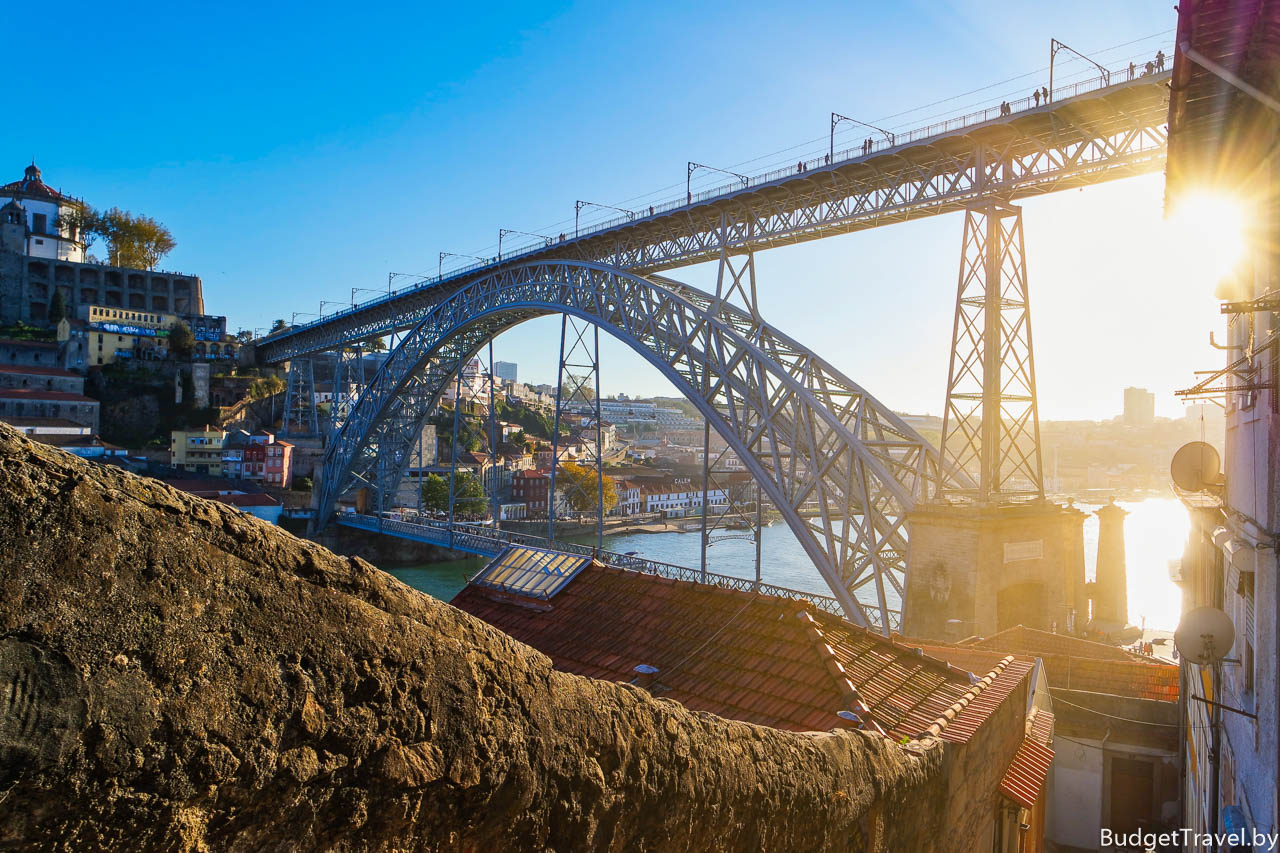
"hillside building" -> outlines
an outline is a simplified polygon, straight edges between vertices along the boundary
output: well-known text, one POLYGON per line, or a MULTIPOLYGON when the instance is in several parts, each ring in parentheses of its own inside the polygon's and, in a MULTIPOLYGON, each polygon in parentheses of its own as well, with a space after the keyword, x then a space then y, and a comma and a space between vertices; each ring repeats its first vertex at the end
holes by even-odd
POLYGON ((36 325, 50 323, 49 309, 55 292, 61 292, 68 314, 74 315, 81 306, 93 305, 137 311, 198 316, 204 314, 204 303, 200 278, 188 274, 126 268, 90 262, 80 235, 72 232, 62 221, 70 210, 84 207, 82 202, 44 184, 39 168, 29 165, 22 179, 0 186, 0 326, 21 322, 36 325))

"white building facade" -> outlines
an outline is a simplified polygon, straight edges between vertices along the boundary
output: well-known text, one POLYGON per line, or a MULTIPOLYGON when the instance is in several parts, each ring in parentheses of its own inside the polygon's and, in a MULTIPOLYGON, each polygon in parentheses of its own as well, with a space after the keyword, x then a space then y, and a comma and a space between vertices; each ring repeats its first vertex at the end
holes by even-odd
POLYGON ((50 187, 42 182, 40 169, 33 163, 25 169, 23 179, 0 186, 0 208, 15 202, 21 208, 26 227, 26 252, 27 256, 64 261, 85 262, 85 247, 78 234, 65 223, 69 215, 84 208, 83 202, 50 187))

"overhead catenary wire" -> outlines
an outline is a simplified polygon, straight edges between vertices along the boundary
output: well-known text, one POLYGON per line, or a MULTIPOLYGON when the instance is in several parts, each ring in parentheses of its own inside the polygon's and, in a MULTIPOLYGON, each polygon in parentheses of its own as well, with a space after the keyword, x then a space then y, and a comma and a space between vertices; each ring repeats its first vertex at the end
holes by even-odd
MULTIPOLYGON (((726 169, 739 169, 768 161, 762 171, 766 172, 787 165, 796 152, 807 151, 813 155, 802 159, 816 159, 826 152, 828 137, 824 135, 729 165, 726 169)), ((906 116, 913 116, 922 111, 1045 73, 1050 69, 1046 66, 925 104, 875 119, 873 123, 880 123, 906 116)), ((663 187, 618 201, 614 206, 627 209, 636 202, 647 203, 651 200, 666 203, 671 200, 668 194, 686 185, 682 182, 676 182, 663 187)), ((1056 64, 1059 68, 1079 66, 1079 70, 1066 72, 1065 85, 1095 76, 1097 72, 1082 60, 1072 57, 1056 64)), ((1087 51, 1091 55, 1099 57, 1130 46, 1166 36, 1175 30, 1169 29, 1103 48, 1087 51)), ((901 122, 893 127, 896 132, 909 126, 926 126, 931 119, 953 116, 954 109, 901 122)), ((695 194, 718 185, 718 177, 710 173, 696 179, 689 185, 695 194)), ((581 219, 580 225, 588 229, 609 220, 609 214, 601 212, 581 219)), ((531 230, 560 232, 575 220, 567 218, 531 230)), ((497 244, 491 243, 472 252, 476 255, 487 256, 494 254, 497 244)), ((989 104, 989 97, 958 108, 963 111, 989 104)), ((835 136, 847 139, 860 131, 850 128, 836 131, 835 136)), ((1149 50, 1122 56, 1119 61, 1131 61, 1146 56, 1149 50)), ((1018 96, 1022 90, 1005 90, 1000 96, 1007 99, 1018 96)), ((455 271, 466 264, 458 264, 455 271)))

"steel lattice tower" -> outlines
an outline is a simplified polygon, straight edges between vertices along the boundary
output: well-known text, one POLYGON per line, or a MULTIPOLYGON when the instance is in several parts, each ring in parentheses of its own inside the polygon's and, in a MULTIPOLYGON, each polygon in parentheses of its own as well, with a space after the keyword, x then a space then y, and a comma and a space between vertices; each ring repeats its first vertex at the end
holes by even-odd
POLYGON ((965 498, 990 503, 1021 497, 1043 497, 1042 464, 1021 207, 996 201, 989 201, 966 209, 966 215, 942 437, 942 461, 938 497, 965 498), (967 472, 978 482, 976 487, 960 484, 957 471, 967 472))
POLYGON ((564 314, 562 321, 555 414, 552 438, 552 461, 549 479, 548 502, 548 542, 555 542, 557 474, 565 463, 571 461, 579 466, 593 471, 595 475, 595 497, 584 493, 585 484, 571 483, 566 491, 566 503, 578 502, 595 506, 598 548, 603 548, 604 511, 603 464, 600 406, 599 326, 587 320, 564 314), (576 402, 578 408, 587 407, 593 419, 595 440, 586 446, 593 454, 585 457, 570 458, 560 439, 561 415, 576 402))
POLYGON ((291 359, 287 367, 287 374, 285 408, 282 421, 282 435, 289 437, 313 437, 319 434, 318 412, 315 401, 315 387, 313 361, 309 358, 291 359))
POLYGON ((351 409, 365 385, 364 364, 364 351, 361 343, 353 347, 343 347, 336 350, 332 394, 327 430, 330 435, 339 430, 347 418, 351 409))

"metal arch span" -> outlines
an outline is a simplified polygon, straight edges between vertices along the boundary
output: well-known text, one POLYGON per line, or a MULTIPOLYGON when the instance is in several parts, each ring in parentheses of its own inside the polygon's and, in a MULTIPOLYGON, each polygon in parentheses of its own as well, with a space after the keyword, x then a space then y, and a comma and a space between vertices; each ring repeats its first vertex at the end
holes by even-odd
POLYGON ((789 337, 714 296, 666 279, 646 278, 601 264, 550 260, 501 269, 462 288, 434 306, 389 357, 326 452, 317 518, 322 522, 333 514, 338 496, 363 484, 386 492, 398 482, 419 430, 457 370, 495 334, 533 317, 564 312, 589 320, 624 342, 654 365, 693 403, 734 450, 784 518, 852 620, 885 631, 899 628, 906 559, 905 515, 939 472, 937 452, 900 418, 856 384, 789 337))

